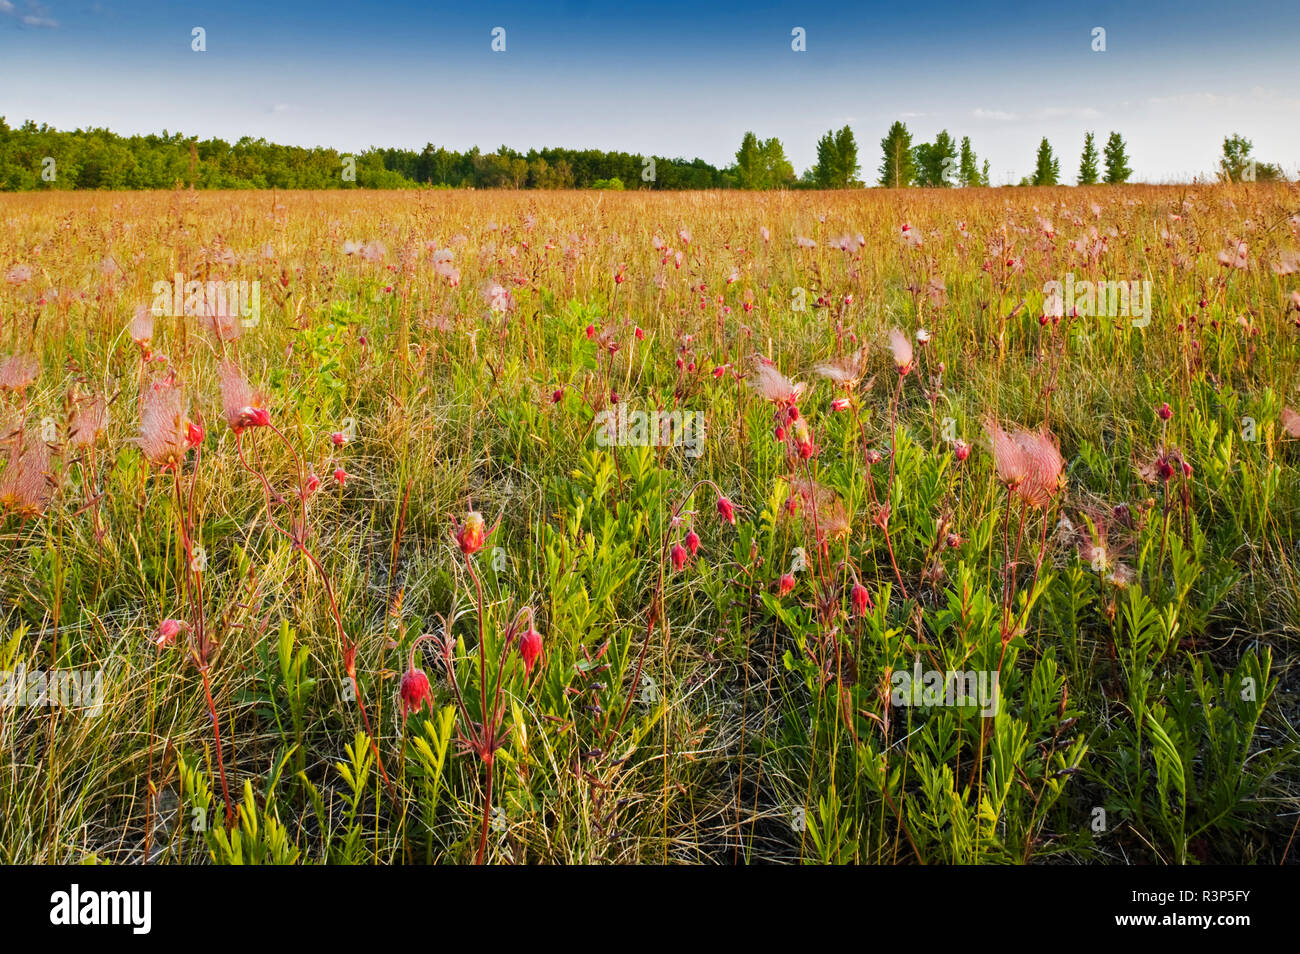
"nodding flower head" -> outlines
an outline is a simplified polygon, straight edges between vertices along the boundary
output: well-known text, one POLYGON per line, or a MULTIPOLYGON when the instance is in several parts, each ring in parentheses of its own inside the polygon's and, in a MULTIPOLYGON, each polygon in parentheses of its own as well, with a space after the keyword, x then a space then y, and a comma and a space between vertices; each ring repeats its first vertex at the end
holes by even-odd
POLYGON ((335 431, 330 434, 330 440, 333 445, 337 447, 342 446, 348 442, 347 436, 342 431, 335 431))
POLYGON ((270 424, 269 414, 265 408, 265 400, 261 394, 255 393, 238 367, 233 361, 226 360, 222 362, 219 373, 224 417, 228 425, 238 433, 249 427, 264 427, 270 424))
POLYGON ((332 476, 336 483, 341 487, 345 485, 349 476, 343 467, 338 467, 333 472, 332 476))
POLYGON ((961 440, 957 440, 953 446, 954 455, 959 462, 964 462, 969 456, 971 448, 967 443, 961 440))
POLYGON ((30 354, 14 354, 0 361, 0 391, 24 391, 36 382, 39 371, 39 364, 37 358, 30 354))
POLYGON ((562 400, 564 393, 564 388, 558 388, 552 392, 551 399, 553 404, 557 404, 562 400))
POLYGON ((685 566, 689 558, 688 551, 679 543, 675 543, 670 552, 670 557, 675 571, 681 571, 685 566))
POLYGON ((184 394, 170 376, 148 386, 142 398, 139 445, 146 459, 155 466, 169 468, 180 465, 189 449, 202 441, 202 428, 187 422, 184 394))
POLYGON ((15 442, 8 455, 8 461, 0 475, 0 508, 25 518, 35 518, 43 513, 53 497, 56 483, 49 474, 53 471, 50 447, 36 433, 28 431, 21 445, 15 442))
POLYGON ((859 582, 855 582, 850 594, 850 598, 855 615, 860 616, 865 615, 872 604, 871 598, 869 592, 866 587, 859 582))
POLYGON ((780 578, 778 582, 778 596, 783 597, 793 590, 795 583, 795 578, 792 573, 786 572, 780 578))
POLYGON ((1157 413, 1162 421, 1167 421, 1171 419, 1173 415, 1172 407, 1166 402, 1157 409, 1157 413))
POLYGON ((467 556, 472 555, 481 549, 485 543, 486 533, 484 519, 478 511, 471 511, 467 515, 456 536, 457 542, 463 554, 467 556))
POLYGON ((542 651, 543 643, 542 636, 534 627, 530 618, 528 627, 519 635, 518 647, 525 666, 526 676, 530 676, 535 663, 542 651))
POLYGON ((700 539, 693 529, 688 532, 685 541, 686 545, 692 557, 697 556, 700 545, 700 539))
POLYGON ((432 690, 427 675, 420 669, 413 666, 403 674, 400 682, 399 691, 403 707, 403 718, 427 705, 432 713, 432 690))
POLYGON ((183 629, 184 625, 181 621, 169 618, 164 620, 160 625, 157 636, 153 640, 156 646, 160 648, 171 645, 175 642, 176 637, 183 629))
POLYGON ((717 510, 721 517, 734 526, 736 522, 734 510, 734 506, 730 500, 724 496, 719 496, 717 503, 717 510))

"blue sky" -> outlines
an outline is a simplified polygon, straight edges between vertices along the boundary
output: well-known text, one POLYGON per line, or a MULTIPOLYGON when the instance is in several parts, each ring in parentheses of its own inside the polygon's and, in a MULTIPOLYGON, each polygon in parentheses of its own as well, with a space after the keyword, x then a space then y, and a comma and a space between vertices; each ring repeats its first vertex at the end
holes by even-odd
POLYGON ((124 133, 169 130, 232 139, 248 134, 288 143, 356 150, 370 145, 470 147, 566 145, 692 157, 729 164, 745 130, 781 138, 798 171, 811 164, 818 135, 847 123, 856 131, 866 178, 874 178, 879 141, 894 118, 903 118, 919 143, 945 127, 955 136, 969 135, 979 156, 989 159, 995 185, 1029 173, 1039 137, 1048 136, 1072 182, 1084 131, 1120 131, 1127 140, 1136 179, 1166 181, 1212 171, 1223 136, 1236 131, 1254 140, 1256 155, 1296 174, 1300 161, 1300 88, 1295 81, 1300 2, 1271 0, 1072 4, 949 2, 875 4, 600 2, 445 4, 412 2, 158 3, 105 0, 0 0, 0 113, 12 124, 31 118, 63 128, 105 126, 124 133), (491 30, 506 28, 506 52, 491 52, 491 30), (205 28, 207 52, 191 51, 192 28, 205 28), (793 27, 806 29, 807 51, 791 51, 793 27), (1093 27, 1106 29, 1106 52, 1091 50, 1093 27))

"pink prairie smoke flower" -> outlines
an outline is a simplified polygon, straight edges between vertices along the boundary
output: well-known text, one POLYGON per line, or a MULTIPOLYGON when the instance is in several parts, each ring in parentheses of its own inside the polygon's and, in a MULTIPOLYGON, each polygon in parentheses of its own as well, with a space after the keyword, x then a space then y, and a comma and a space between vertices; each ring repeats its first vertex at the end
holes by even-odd
POLYGON ((870 594, 866 587, 859 582, 855 582, 850 594, 850 599, 855 615, 860 616, 866 615, 868 609, 872 604, 870 594))
POLYGON ((205 430, 200 424, 193 422, 187 422, 186 427, 186 441, 188 448, 192 449, 200 446, 204 440, 205 434, 205 430))
POLYGON ((754 373, 750 380, 751 385, 761 397, 774 403, 793 405, 803 393, 804 384, 793 382, 779 371, 775 366, 760 360, 756 364, 754 373))
POLYGON ((730 500, 724 496, 718 498, 716 507, 718 512, 724 520, 733 525, 736 523, 734 510, 734 506, 730 500))
POLYGON ((175 642, 176 636, 181 632, 184 625, 181 621, 174 619, 165 619, 160 625, 157 636, 153 640, 156 646, 160 648, 171 645, 175 642))
POLYGON ((1165 401, 1157 410, 1157 414, 1162 421, 1168 421, 1173 417, 1173 412, 1169 404, 1165 401))
POLYGON ((169 468, 179 466, 192 444, 193 433, 186 417, 186 404, 183 392, 171 376, 150 384, 142 398, 139 444, 146 459, 155 466, 169 468))
POLYGON ((700 539, 693 529, 688 532, 685 541, 686 545, 692 557, 697 556, 700 545, 700 539))
POLYGON ((333 445, 337 447, 341 447, 349 441, 347 437, 342 431, 335 431, 330 434, 330 440, 333 445))
POLYGON ((1238 240, 1218 253, 1217 260, 1221 266, 1242 270, 1247 268, 1248 261, 1247 254, 1247 242, 1238 240))
POLYGON ((681 571, 685 566, 689 558, 688 551, 679 543, 675 543, 670 552, 670 558, 675 571, 681 571))
POLYGON ((791 573, 787 572, 782 575, 778 582, 778 596, 783 597, 793 590, 795 586, 795 576, 791 573))
POLYGON ((1293 250, 1285 250, 1280 253, 1278 260, 1271 266, 1274 273, 1280 276, 1283 276, 1300 272, 1300 252, 1293 250))
POLYGON ((908 374, 913 368, 914 357, 911 342, 908 337, 899 329, 895 328, 890 331, 889 338, 889 345, 895 365, 902 376, 908 374))
POLYGON ((833 411, 837 412, 841 412, 849 409, 850 405, 850 400, 846 397, 839 397, 832 400, 830 406, 833 411))
POLYGON ((50 447, 34 433, 29 431, 26 435, 23 444, 10 450, 7 463, 0 477, 0 508, 24 518, 36 518, 44 512, 53 496, 54 486, 49 475, 52 469, 50 447))
POLYGON ((345 486, 347 480, 350 475, 341 467, 339 467, 334 470, 332 475, 334 480, 340 487, 345 486))
POLYGON ((526 676, 530 676, 537 659, 541 654, 543 646, 542 636, 533 626, 531 622, 528 627, 519 637, 518 644, 519 651, 524 663, 526 676))
POLYGON ((427 675, 420 669, 413 666, 403 674, 399 686, 399 694, 402 701, 404 720, 412 711, 417 711, 427 705, 432 713, 432 690, 427 675))
POLYGON ((73 417, 69 427, 68 445, 72 449, 81 449, 95 444, 106 433, 107 415, 107 407, 103 396, 97 395, 83 402, 73 417))
POLYGON ((989 436, 998 479, 1006 486, 1009 491, 1013 491, 1028 477, 1029 467, 1022 446, 995 421, 990 420, 985 423, 985 429, 989 436))
POLYGON ((1291 438, 1300 438, 1300 414, 1287 405, 1283 407, 1280 417, 1280 421, 1284 434, 1291 438))
POLYGON ((509 290, 497 282, 492 282, 485 288, 484 295, 490 311, 497 315, 503 315, 512 310, 514 306, 514 300, 509 290))
POLYGON ((19 353, 7 357, 0 361, 0 391, 23 391, 30 387, 36 380, 39 373, 39 363, 35 355, 19 353))
POLYGON ((843 388, 852 389, 858 384, 866 370, 867 349, 863 347, 854 352, 817 365, 815 369, 817 373, 843 388))
POLYGON ((463 526, 459 527, 456 537, 458 545, 464 555, 469 556, 479 551, 484 545, 486 538, 486 529, 483 517, 478 511, 472 511, 467 514, 463 526))
POLYGON ((994 454, 999 476, 1011 491, 1031 507, 1046 507, 1063 486, 1064 463, 1053 437, 1045 429, 1033 432, 1018 428, 1009 436, 998 427, 993 425, 994 454), (1018 475, 1022 475, 1019 480, 1013 480, 1018 475), (1015 449, 1007 446, 1008 441, 1015 449))
POLYGON ((128 332, 134 343, 147 352, 151 344, 154 331, 154 316, 149 306, 142 304, 136 307, 131 321, 128 328, 128 332))
POLYGON ((959 462, 964 462, 969 456, 971 448, 965 441, 957 440, 953 446, 954 455, 959 462))
POLYGON ((256 394, 234 361, 226 360, 220 363, 219 376, 224 416, 228 425, 238 433, 249 427, 263 427, 269 425, 270 419, 265 407, 265 399, 260 393, 256 394))

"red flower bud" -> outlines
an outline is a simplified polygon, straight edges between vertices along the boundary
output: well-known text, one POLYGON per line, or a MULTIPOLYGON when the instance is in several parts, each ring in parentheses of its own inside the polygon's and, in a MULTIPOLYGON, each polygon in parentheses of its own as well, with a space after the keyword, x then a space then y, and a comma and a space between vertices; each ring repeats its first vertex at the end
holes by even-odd
POLYGON ((165 619, 160 626, 158 634, 154 641, 157 646, 162 647, 172 644, 182 628, 182 623, 175 619, 165 619))
POLYGON ((685 540, 686 545, 692 557, 696 556, 699 549, 700 541, 698 536, 693 529, 687 533, 685 540))
POLYGON ((688 559, 688 553, 686 549, 682 547, 680 543, 676 543, 670 551, 670 557, 673 564, 674 570, 679 571, 683 569, 688 559))
POLYGON ((406 671, 401 678, 399 691, 403 706, 403 718, 422 707, 427 705, 432 713, 432 690, 426 674, 418 668, 411 668, 406 671))
POLYGON ((778 585, 778 595, 783 597, 789 593, 795 586, 795 577, 790 573, 785 573, 780 578, 778 585))
POLYGON ((850 598, 855 614, 859 616, 865 615, 868 609, 872 604, 871 598, 869 592, 866 587, 859 582, 855 582, 850 594, 850 598))
POLYGON ((717 509, 719 514, 730 524, 735 525, 735 518, 734 507, 731 501, 725 497, 719 497, 717 503, 717 509))
POLYGON ((542 635, 534 629, 531 624, 519 637, 518 647, 525 666, 526 675, 530 677, 534 665, 542 650, 542 635))

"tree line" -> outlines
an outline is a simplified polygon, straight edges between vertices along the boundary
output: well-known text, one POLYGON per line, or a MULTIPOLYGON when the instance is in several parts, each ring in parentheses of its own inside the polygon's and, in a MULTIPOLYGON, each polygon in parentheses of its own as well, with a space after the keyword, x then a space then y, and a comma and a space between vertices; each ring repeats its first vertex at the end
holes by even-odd
MULTIPOLYGON (((828 132, 817 141, 815 164, 797 177, 781 141, 746 132, 732 165, 720 169, 700 159, 669 158, 614 151, 549 148, 520 152, 504 145, 488 154, 475 147, 461 153, 428 143, 423 149, 371 148, 351 155, 331 148, 286 146, 247 136, 233 143, 172 133, 122 136, 103 128, 63 131, 30 120, 13 129, 0 116, 0 191, 51 189, 166 189, 181 186, 224 189, 439 188, 584 189, 836 189, 865 187, 855 135, 848 125, 828 132)), ((896 120, 881 141, 875 184, 888 188, 989 186, 989 161, 980 161, 967 135, 957 141, 945 128, 930 142, 914 143, 906 124, 896 120)), ((1076 183, 1082 185, 1127 183, 1132 173, 1123 136, 1113 130, 1099 153, 1094 132, 1085 133, 1076 183)), ((1251 141, 1236 134, 1225 138, 1217 175, 1224 181, 1266 181, 1285 178, 1279 166, 1253 160, 1251 141)), ((1031 174, 1020 185, 1061 185, 1061 164, 1047 138, 1041 139, 1031 174)))

